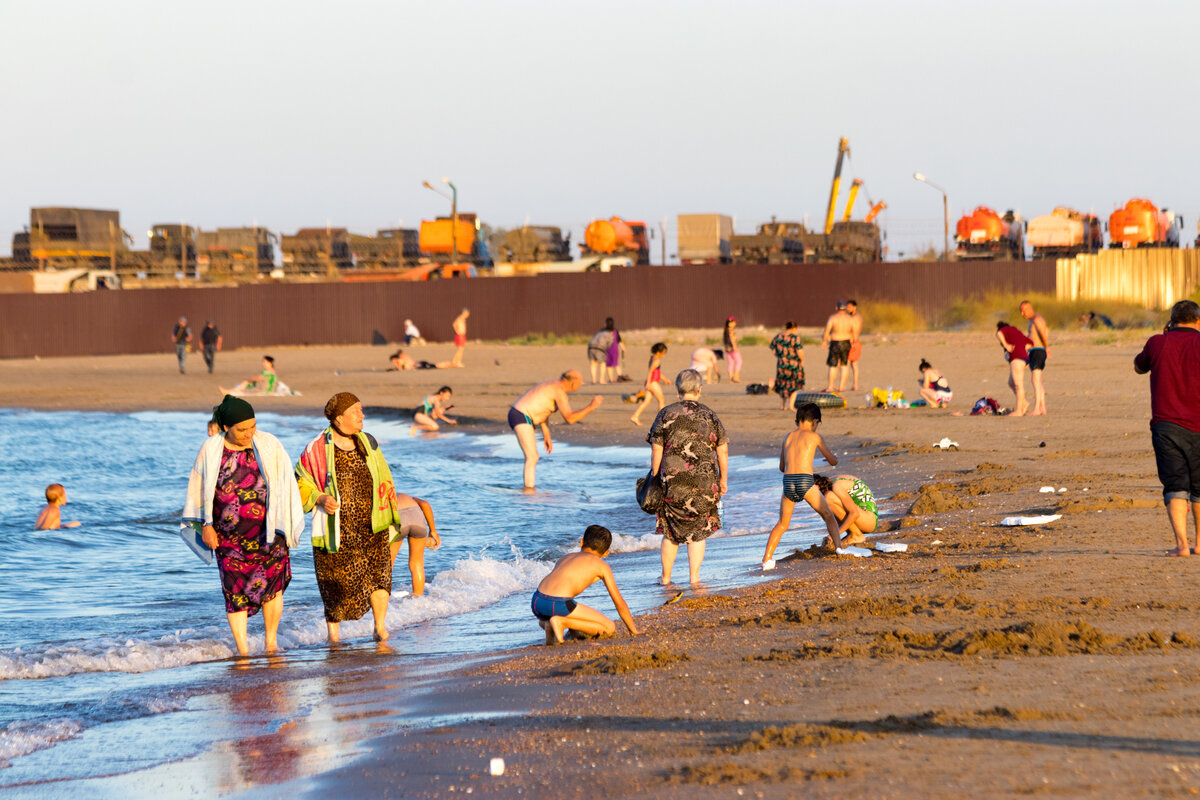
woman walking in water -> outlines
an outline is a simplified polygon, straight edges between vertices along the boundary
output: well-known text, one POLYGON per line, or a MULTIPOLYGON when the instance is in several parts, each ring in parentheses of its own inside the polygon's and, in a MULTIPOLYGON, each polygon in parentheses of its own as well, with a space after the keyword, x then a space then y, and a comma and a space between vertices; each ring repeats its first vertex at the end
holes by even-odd
POLYGON ((665 343, 659 342, 652 346, 647 375, 644 385, 645 396, 630 419, 636 425, 640 425, 640 415, 652 398, 657 400, 659 412, 665 404, 663 393, 659 385, 662 380, 661 369, 661 362, 668 349, 665 343))

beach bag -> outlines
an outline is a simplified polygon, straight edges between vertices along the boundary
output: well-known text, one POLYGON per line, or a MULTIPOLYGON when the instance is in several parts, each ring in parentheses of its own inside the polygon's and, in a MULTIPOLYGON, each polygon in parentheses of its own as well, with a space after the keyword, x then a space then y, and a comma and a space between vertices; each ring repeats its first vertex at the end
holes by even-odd
POLYGON ((985 396, 980 398, 975 404, 971 411, 971 415, 993 415, 1000 413, 1000 407, 997 401, 991 398, 985 396))
POLYGON ((746 385, 746 393, 750 395, 767 395, 769 391, 768 385, 761 383, 754 383, 746 385))
POLYGON ((645 477, 639 478, 636 485, 636 497, 639 507, 648 514, 657 514, 664 507, 664 489, 659 477, 655 474, 648 472, 645 477))

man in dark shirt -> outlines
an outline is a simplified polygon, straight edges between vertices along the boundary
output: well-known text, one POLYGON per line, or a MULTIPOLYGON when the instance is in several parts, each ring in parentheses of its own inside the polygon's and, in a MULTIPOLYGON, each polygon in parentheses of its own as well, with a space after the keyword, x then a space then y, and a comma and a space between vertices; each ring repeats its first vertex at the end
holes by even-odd
POLYGON ((1151 337, 1133 363, 1137 374, 1150 373, 1152 442, 1168 515, 1176 540, 1176 548, 1166 554, 1172 556, 1187 556, 1200 553, 1200 305, 1190 300, 1178 301, 1172 308, 1170 321, 1162 333, 1151 337), (1188 549, 1187 524, 1189 502, 1197 528, 1197 547, 1188 549))
POLYGON ((173 329, 171 336, 172 342, 175 347, 180 374, 185 373, 185 361, 192 335, 186 317, 181 316, 173 329))
POLYGON ((215 358, 215 353, 221 349, 222 343, 222 337, 219 330, 211 320, 206 320, 205 326, 202 331, 201 335, 202 349, 202 354, 210 375, 213 371, 215 358))

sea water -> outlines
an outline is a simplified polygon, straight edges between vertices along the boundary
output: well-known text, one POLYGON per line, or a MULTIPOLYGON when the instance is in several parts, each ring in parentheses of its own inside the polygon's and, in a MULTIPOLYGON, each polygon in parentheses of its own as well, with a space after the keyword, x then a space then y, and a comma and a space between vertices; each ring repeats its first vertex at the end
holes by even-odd
MULTIPOLYGON (((239 732, 212 726, 211 699, 234 686, 265 685, 280 676, 233 675, 233 651, 216 567, 203 564, 177 537, 189 469, 205 436, 206 414, 149 412, 129 414, 13 411, 0 418, 0 675, 0 787, 148 768, 192 756, 239 732), (79 528, 34 532, 45 486, 56 481, 68 487, 63 521, 82 520, 79 528)), ((419 598, 401 596, 410 585, 404 549, 397 561, 387 622, 393 659, 438 663, 447 657, 477 655, 538 643, 544 636, 529 611, 529 595, 557 558, 575 549, 586 525, 603 524, 615 534, 610 563, 633 614, 661 605, 687 584, 686 552, 681 549, 674 575, 680 587, 658 587, 660 536, 634 501, 634 483, 649 467, 649 447, 585 447, 556 442, 554 452, 540 461, 535 495, 520 490, 521 455, 513 436, 475 436, 454 432, 409 437, 408 420, 369 418, 365 428, 378 439, 399 489, 431 502, 443 546, 426 552, 426 593, 419 598)), ((732 456, 723 532, 710 539, 701 577, 708 592, 763 580, 756 568, 778 510, 780 483, 777 460, 732 456)), ((331 658, 307 534, 291 555, 293 574, 278 635, 289 680, 376 667, 381 656, 365 644, 372 630, 370 617, 340 626, 350 646, 331 658)), ((325 426, 323 419, 262 413, 258 429, 277 435, 293 458, 325 426)), ((825 532, 818 517, 800 507, 778 553, 817 542, 825 532)), ((615 618, 613 606, 599 582, 579 598, 615 618)), ((251 652, 262 650, 261 616, 250 620, 251 652)))

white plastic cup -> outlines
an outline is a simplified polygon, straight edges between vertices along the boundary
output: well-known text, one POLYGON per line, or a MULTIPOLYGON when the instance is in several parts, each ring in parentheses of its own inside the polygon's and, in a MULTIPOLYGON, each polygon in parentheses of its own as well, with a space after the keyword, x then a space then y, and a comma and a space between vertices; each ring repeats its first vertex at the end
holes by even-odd
POLYGON ((490 759, 489 773, 493 776, 502 776, 505 771, 505 763, 503 758, 498 757, 490 759))

